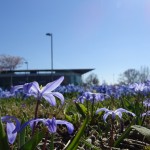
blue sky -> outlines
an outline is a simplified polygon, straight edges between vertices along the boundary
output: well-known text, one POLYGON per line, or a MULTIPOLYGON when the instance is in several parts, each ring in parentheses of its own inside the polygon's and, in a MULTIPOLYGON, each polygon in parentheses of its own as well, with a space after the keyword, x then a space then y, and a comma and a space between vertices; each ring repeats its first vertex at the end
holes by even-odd
MULTIPOLYGON (((51 43, 50 38, 44 34, 48 32, 53 34, 54 65, 54 69, 90 68, 94 68, 96 69, 92 72, 97 74, 101 82, 103 80, 109 83, 117 82, 118 76, 126 70, 130 68, 140 69, 141 66, 149 67, 150 57, 150 0, 0 0, 0 16, 1 20, 0 27, 0 54, 5 54, 24 57, 29 62, 29 69, 51 69, 51 43)), ((26 69, 26 64, 25 64, 19 69, 26 69)))

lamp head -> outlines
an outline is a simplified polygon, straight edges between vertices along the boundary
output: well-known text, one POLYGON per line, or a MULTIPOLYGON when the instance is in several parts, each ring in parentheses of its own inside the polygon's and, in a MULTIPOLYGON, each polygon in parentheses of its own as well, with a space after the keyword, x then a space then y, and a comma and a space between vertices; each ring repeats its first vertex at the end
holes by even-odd
POLYGON ((47 36, 52 36, 52 33, 46 33, 47 36))

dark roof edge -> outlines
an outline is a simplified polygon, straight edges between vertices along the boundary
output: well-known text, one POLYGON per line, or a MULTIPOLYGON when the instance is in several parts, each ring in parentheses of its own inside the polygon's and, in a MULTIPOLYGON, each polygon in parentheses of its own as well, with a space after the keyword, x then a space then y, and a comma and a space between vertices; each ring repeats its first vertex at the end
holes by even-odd
POLYGON ((46 72, 50 71, 61 72, 72 72, 79 73, 83 74, 91 71, 95 69, 94 68, 84 69, 86 68, 82 69, 52 69, 54 70, 50 69, 32 69, 24 70, 26 69, 22 70, 17 69, 19 70, 1 70, 0 72, 14 72, 12 73, 19 72, 46 72))

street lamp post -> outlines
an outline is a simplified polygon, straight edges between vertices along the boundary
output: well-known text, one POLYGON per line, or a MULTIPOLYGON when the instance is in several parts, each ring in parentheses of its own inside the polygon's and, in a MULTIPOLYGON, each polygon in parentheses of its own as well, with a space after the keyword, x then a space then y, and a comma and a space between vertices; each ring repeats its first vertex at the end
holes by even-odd
POLYGON ((51 37, 51 75, 53 81, 52 72, 53 74, 53 34, 51 33, 46 33, 46 35, 51 37))
POLYGON ((27 81, 25 82, 28 82, 28 72, 27 74, 28 70, 28 61, 23 62, 27 65, 26 75, 26 79, 27 81))
POLYGON ((27 72, 28 70, 28 62, 26 62, 28 61, 24 62, 27 66, 27 72))
POLYGON ((51 36, 51 69, 53 72, 53 37, 52 33, 46 33, 47 36, 51 36))

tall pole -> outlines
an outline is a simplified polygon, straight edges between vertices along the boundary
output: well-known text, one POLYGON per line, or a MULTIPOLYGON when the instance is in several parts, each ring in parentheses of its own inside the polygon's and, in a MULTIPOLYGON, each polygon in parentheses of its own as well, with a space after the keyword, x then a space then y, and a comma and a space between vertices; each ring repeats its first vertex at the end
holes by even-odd
MULTIPOLYGON (((46 33, 46 35, 51 37, 51 73, 52 71, 51 75, 53 72, 53 37, 52 33, 46 33)), ((53 81, 53 76, 52 79, 53 81)))
POLYGON ((27 67, 27 72, 28 70, 28 61, 25 61, 27 62, 23 62, 25 63, 27 67))
POLYGON ((25 63, 27 68, 26 73, 26 82, 28 82, 28 61, 23 62, 25 63))
POLYGON ((51 69, 53 72, 53 37, 52 33, 46 33, 46 35, 51 37, 51 69))

